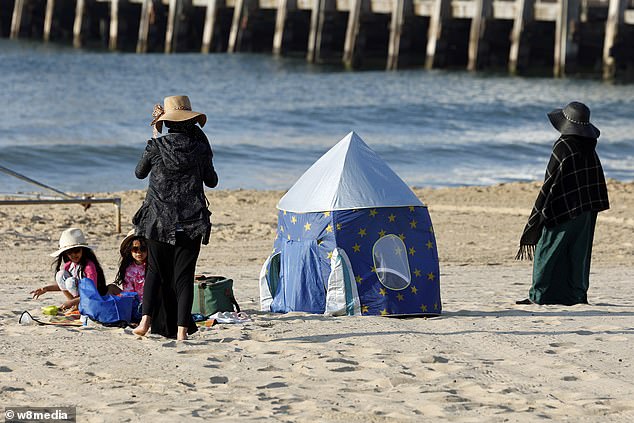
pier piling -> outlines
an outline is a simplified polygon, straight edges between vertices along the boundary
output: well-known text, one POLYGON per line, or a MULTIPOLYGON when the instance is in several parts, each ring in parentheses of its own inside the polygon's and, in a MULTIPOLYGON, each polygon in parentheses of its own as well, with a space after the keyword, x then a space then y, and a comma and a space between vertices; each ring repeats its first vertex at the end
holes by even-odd
POLYGON ((324 27, 320 23, 320 18, 325 4, 325 0, 312 0, 312 6, 310 24, 309 36, 307 50, 307 61, 310 63, 315 63, 318 59, 318 55, 317 53, 319 49, 321 37, 319 33, 319 29, 324 27))
POLYGON ((606 79, 613 79, 615 75, 616 66, 614 58, 612 54, 612 49, 615 43, 616 38, 622 25, 627 3, 626 0, 609 0, 608 13, 605 34, 603 52, 603 77, 606 79))
POLYGON ((433 0, 433 4, 428 31, 428 40, 426 50, 426 58, 425 67, 428 69, 432 69, 435 64, 435 60, 438 42, 440 40, 442 28, 442 24, 450 15, 451 0, 433 0))
POLYGON ((276 20, 272 51, 274 55, 280 55, 282 51, 284 28, 287 15, 288 11, 288 0, 278 0, 278 5, 276 13, 276 20))
POLYGON ((24 3, 28 0, 15 0, 11 23, 10 38, 13 39, 18 39, 20 31, 22 22, 22 15, 24 7, 24 3))
POLYGON ((55 6, 55 0, 47 0, 46 4, 46 8, 44 24, 43 35, 43 39, 46 43, 50 41, 50 36, 52 25, 55 6))
POLYGON ((348 68, 353 68, 355 60, 355 50, 359 31, 361 10, 363 0, 350 0, 350 6, 345 42, 344 41, 343 63, 348 68))
POLYGON ((82 33, 83 21, 85 9, 85 4, 86 0, 76 0, 76 6, 74 23, 73 28, 73 46, 76 48, 80 48, 82 45, 82 33))
POLYGON ((215 25, 218 8, 218 0, 208 0, 205 16, 205 20, 203 32, 203 37, 201 51, 203 53, 209 53, 213 42, 213 37, 215 30, 215 25))
POLYGON ((388 55, 386 69, 389 70, 396 70, 398 67, 398 63, 400 48, 400 44, 404 21, 405 5, 405 0, 393 0, 392 14, 390 24, 390 37, 388 45, 388 55))
POLYGON ((514 75, 518 73, 519 67, 518 63, 522 46, 522 34, 527 24, 533 21, 535 0, 517 0, 516 5, 514 21, 511 36, 511 44, 509 54, 508 68, 510 73, 514 75))
POLYGON ((478 58, 480 43, 484 33, 486 21, 492 14, 492 0, 474 0, 475 9, 474 15, 471 21, 468 52, 468 59, 467 70, 474 71, 478 69, 478 58))
POLYGON ((565 75, 567 70, 566 66, 571 63, 578 52, 578 46, 574 37, 579 19, 579 0, 559 0, 559 12, 557 17, 555 35, 554 64, 553 73, 555 77, 560 77, 565 75))

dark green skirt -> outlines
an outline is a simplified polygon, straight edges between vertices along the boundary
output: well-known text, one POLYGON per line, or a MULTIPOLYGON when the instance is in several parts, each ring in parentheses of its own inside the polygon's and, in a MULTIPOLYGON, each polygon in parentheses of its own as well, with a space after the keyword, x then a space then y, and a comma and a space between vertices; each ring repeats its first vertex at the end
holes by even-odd
POLYGON ((585 212, 575 218, 552 228, 543 228, 541 237, 536 246, 533 270, 533 283, 528 295, 532 302, 539 304, 555 304, 572 305, 580 303, 587 303, 587 293, 589 286, 589 278, 592 248, 597 212, 585 212))

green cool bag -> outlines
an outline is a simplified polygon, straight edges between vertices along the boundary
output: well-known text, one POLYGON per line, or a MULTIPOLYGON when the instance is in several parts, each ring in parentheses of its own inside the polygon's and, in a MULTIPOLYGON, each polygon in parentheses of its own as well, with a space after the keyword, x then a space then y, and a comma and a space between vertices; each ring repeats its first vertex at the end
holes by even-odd
POLYGON ((194 298, 192 306, 192 314, 201 314, 207 317, 217 312, 240 311, 239 306, 236 301, 233 292, 233 280, 222 276, 210 276, 200 275, 195 277, 194 286, 194 298))

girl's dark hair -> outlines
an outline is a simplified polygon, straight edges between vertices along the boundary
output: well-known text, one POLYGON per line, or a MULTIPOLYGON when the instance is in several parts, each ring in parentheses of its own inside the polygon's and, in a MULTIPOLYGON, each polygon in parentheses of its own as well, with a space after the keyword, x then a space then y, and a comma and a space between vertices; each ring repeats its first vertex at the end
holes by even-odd
POLYGON ((131 251, 134 241, 139 241, 142 246, 147 246, 146 242, 144 237, 140 236, 135 236, 129 240, 123 248, 122 255, 119 261, 119 267, 115 279, 115 284, 122 286, 125 279, 126 270, 130 264, 134 262, 131 251))
MULTIPOLYGON (((92 261, 94 263, 97 273, 97 289, 101 295, 105 295, 107 292, 106 279, 102 268, 94 252, 89 247, 80 247, 82 250, 82 255, 79 264, 83 272, 85 266, 88 261, 92 261)), ((68 261, 66 252, 61 252, 53 262, 53 266, 56 274, 61 268, 63 263, 68 261)))

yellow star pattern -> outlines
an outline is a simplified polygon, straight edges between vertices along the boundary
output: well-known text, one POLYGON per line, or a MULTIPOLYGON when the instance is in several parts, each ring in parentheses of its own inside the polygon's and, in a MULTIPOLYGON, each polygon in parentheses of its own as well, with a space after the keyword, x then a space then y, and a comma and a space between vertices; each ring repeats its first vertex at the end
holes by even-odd
POLYGON ((384 310, 381 310, 380 314, 383 316, 387 315, 388 313, 386 309, 382 309, 384 310))
POLYGON ((377 209, 372 209, 369 211, 369 215, 372 217, 374 217, 379 213, 375 210, 377 209))
POLYGON ((386 290, 384 288, 380 288, 379 294, 383 296, 387 295, 386 294, 386 290))
POLYGON ((429 240, 426 244, 426 245, 428 249, 432 249, 433 247, 433 243, 430 241, 429 240))
POLYGON ((420 305, 422 306, 420 307, 423 312, 426 312, 427 310, 427 306, 423 304, 424 305, 420 305))
POLYGON ((434 305, 434 309, 437 310, 438 310, 438 303, 435 303, 434 305))
POLYGON ((363 313, 367 313, 369 310, 368 306, 363 305, 362 307, 361 305, 361 312, 363 313))
POLYGON ((328 259, 332 259, 333 254, 332 250, 331 252, 328 252, 327 257, 328 259))
POLYGON ((434 231, 433 226, 430 226, 429 228, 429 232, 434 233, 434 231))
POLYGON ((330 212, 328 211, 324 212, 323 213, 324 217, 328 217, 330 216, 330 212))
POLYGON ((411 290, 413 294, 417 294, 417 288, 415 286, 411 286, 411 290))
POLYGON ((360 252, 360 245, 356 244, 353 247, 353 251, 356 252, 360 252))
POLYGON ((343 229, 342 228, 342 225, 339 223, 336 224, 336 229, 339 230, 343 229))
POLYGON ((356 282, 359 284, 361 284, 363 280, 364 279, 360 276, 358 274, 355 278, 356 282))
POLYGON ((399 238, 403 241, 404 241, 406 237, 404 237, 406 236, 402 233, 398 235, 399 238))
POLYGON ((415 207, 413 206, 409 206, 409 210, 410 212, 414 212, 415 211, 415 207))
POLYGON ((280 226, 280 232, 284 233, 283 232, 285 231, 283 226, 280 226))
POLYGON ((373 266, 372 265, 371 272, 376 273, 376 268, 377 267, 373 266))
POLYGON ((310 223, 306 223, 304 226, 305 231, 310 231, 311 229, 311 225, 310 223))
POLYGON ((379 237, 382 237, 386 235, 386 231, 382 230, 379 232, 379 237))
POLYGON ((363 237, 367 235, 366 230, 365 228, 360 228, 359 233, 358 231, 358 235, 360 235, 360 237, 363 237))
POLYGON ((428 278, 428 279, 433 281, 435 278, 435 276, 433 272, 431 272, 427 274, 428 278))
POLYGON ((296 216, 292 216, 291 219, 291 221, 294 225, 297 221, 297 220, 296 216))
POLYGON ((291 236, 289 233, 287 236, 288 241, 289 240, 291 240, 291 236))
POLYGON ((414 273, 416 277, 420 277, 422 273, 419 269, 416 268, 414 271, 414 273))
POLYGON ((417 227, 417 223, 419 223, 415 220, 412 220, 410 223, 410 227, 413 229, 417 227))
POLYGON ((393 214, 389 215, 388 218, 389 222, 395 222, 395 220, 396 216, 393 214))
POLYGON ((413 255, 412 256, 415 254, 416 250, 415 251, 414 247, 410 247, 409 250, 409 255, 413 255))
POLYGON ((404 298, 403 294, 399 294, 401 293, 397 294, 397 298, 399 301, 403 301, 404 299, 404 298))
POLYGON ((286 215, 287 213, 287 212, 285 209, 283 212, 283 215, 286 215))
POLYGON ((331 233, 333 232, 333 228, 332 225, 329 224, 326 228, 326 230, 325 228, 326 232, 331 233))

